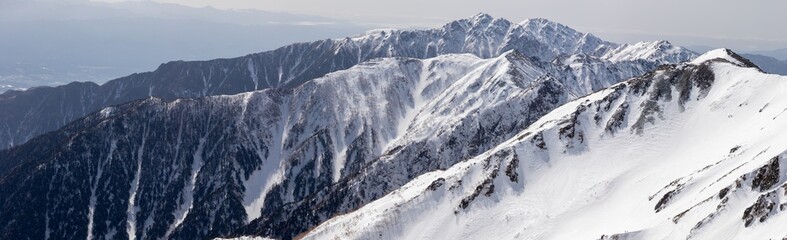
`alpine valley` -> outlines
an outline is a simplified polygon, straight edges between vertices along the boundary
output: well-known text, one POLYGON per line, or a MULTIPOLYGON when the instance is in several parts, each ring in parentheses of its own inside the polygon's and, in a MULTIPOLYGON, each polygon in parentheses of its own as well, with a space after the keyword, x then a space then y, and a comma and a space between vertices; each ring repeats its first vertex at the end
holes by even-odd
POLYGON ((353 37, 289 45, 275 50, 230 59, 164 63, 155 71, 130 75, 103 84, 81 83, 0 93, 0 197, 0 239, 172 239, 252 238, 296 239, 516 239, 763 239, 787 237, 787 178, 787 138, 778 133, 786 131, 787 77, 765 73, 752 62, 727 49, 719 49, 700 55, 665 41, 616 44, 544 19, 530 19, 517 23, 481 14, 428 30, 377 30, 353 37))

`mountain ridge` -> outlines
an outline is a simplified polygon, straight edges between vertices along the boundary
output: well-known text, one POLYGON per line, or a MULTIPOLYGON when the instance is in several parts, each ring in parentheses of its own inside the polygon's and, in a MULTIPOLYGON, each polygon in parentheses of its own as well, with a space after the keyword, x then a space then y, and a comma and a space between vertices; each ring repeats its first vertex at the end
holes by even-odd
MULTIPOLYGON (((534 26, 526 28, 503 19, 492 19, 490 15, 481 14, 473 18, 454 21, 441 27, 427 30, 402 30, 382 31, 368 35, 294 44, 270 51, 235 58, 206 61, 174 61, 162 64, 155 71, 135 74, 96 86, 86 83, 70 85, 72 87, 36 88, 25 91, 9 91, 0 95, 0 110, 10 113, 0 118, 0 147, 5 148, 22 143, 36 135, 56 129, 73 120, 104 107, 151 96, 167 99, 199 97, 213 95, 232 94, 268 88, 292 88, 327 73, 348 68, 360 62, 379 57, 403 57, 426 58, 448 53, 472 53, 483 58, 493 57, 514 48, 527 56, 549 61, 559 55, 586 54, 597 57, 603 52, 614 48, 614 44, 602 41, 581 42, 589 36, 559 24, 547 24, 541 28, 534 26), (536 39, 543 35, 553 36, 555 42, 542 42, 536 39)), ((665 61, 688 60, 694 56, 690 51, 681 48, 681 52, 643 59, 661 64, 665 61)))
POLYGON ((337 216, 301 236, 305 239, 360 238, 482 238, 491 234, 505 238, 571 239, 576 238, 606 239, 781 238, 787 234, 780 226, 787 219, 781 213, 784 209, 783 186, 787 184, 783 159, 787 141, 776 132, 787 126, 776 120, 787 101, 777 90, 785 86, 785 77, 765 74, 729 50, 721 49, 700 56, 696 62, 665 66, 648 74, 628 80, 559 107, 500 145, 470 160, 461 162, 450 168, 424 174, 395 191, 348 214, 337 216))
MULTIPOLYGON (((429 146, 452 144, 451 149, 422 155, 432 159, 400 170, 389 169, 395 161, 382 161, 374 171, 397 175, 400 179, 372 194, 372 188, 363 187, 356 200, 317 214, 333 214, 353 205, 368 202, 422 172, 450 166, 454 161, 483 152, 515 129, 523 128, 536 118, 562 103, 656 66, 642 61, 616 63, 581 54, 559 63, 541 62, 511 50, 496 58, 481 59, 471 54, 446 55, 424 60, 409 58, 385 58, 367 61, 350 69, 331 73, 293 89, 268 89, 241 94, 170 100, 154 98, 104 108, 61 130, 36 138, 29 143, 0 152, 1 163, 14 163, 1 180, 0 201, 4 202, 0 217, 3 237, 15 238, 21 229, 38 229, 57 237, 112 236, 136 236, 144 239, 165 237, 178 239, 225 236, 234 233, 249 222, 249 229, 257 228, 253 218, 262 217, 271 223, 293 221, 287 206, 314 207, 303 200, 364 170, 377 157, 392 153, 392 157, 403 159, 429 146), (61 219, 66 213, 58 209, 75 209, 86 216, 62 221, 58 227, 45 224, 47 219, 61 219), (432 120, 443 118, 438 131, 423 131, 436 126, 432 120), (19 219, 29 219, 33 225, 20 225, 19 219), (53 203, 50 195, 68 201, 53 203), (21 196, 42 196, 23 200, 21 196), (405 136, 410 140, 396 139, 405 136)), ((277 232, 286 238, 319 222, 308 220, 292 226, 292 232, 277 232)))

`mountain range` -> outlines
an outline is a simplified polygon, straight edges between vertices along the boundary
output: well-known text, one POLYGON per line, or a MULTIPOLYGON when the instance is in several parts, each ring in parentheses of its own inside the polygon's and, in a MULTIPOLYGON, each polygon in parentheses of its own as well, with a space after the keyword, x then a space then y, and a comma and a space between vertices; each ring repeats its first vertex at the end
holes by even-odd
POLYGON ((454 21, 439 28, 426 30, 399 30, 377 31, 360 36, 293 44, 270 51, 235 58, 188 62, 179 61, 162 64, 155 71, 135 74, 110 81, 101 85, 88 82, 76 82, 56 87, 40 87, 22 91, 9 91, 0 95, 0 111, 8 113, 0 116, 0 147, 5 148, 20 144, 37 135, 60 128, 67 123, 105 107, 134 100, 155 97, 170 100, 180 98, 195 98, 213 95, 233 94, 270 88, 294 88, 310 80, 335 71, 349 68, 361 62, 380 57, 404 57, 424 59, 450 53, 470 53, 483 58, 493 57, 510 50, 516 50, 541 61, 552 61, 560 55, 564 56, 578 54, 611 62, 632 61, 644 61, 652 63, 633 75, 637 75, 662 63, 690 59, 695 54, 665 41, 620 45, 604 41, 590 34, 581 33, 560 24, 541 19, 532 19, 516 24, 503 19, 495 19, 484 13, 471 18, 454 21))
POLYGON ((5 115, 7 147, 33 139, 0 153, 2 180, 0 222, 4 238, 21 237, 21 229, 37 229, 42 238, 200 238, 252 233, 290 238, 337 213, 344 213, 382 196, 422 173, 444 168, 487 151, 563 103, 656 68, 659 64, 689 60, 695 54, 664 41, 626 45, 613 44, 544 19, 531 19, 518 24, 481 14, 429 30, 403 31, 396 30, 378 31, 357 37, 297 44, 245 57, 199 62, 170 62, 153 72, 137 74, 100 85, 79 82, 59 87, 12 91, 0 95, 0 107, 15 114, 5 115), (57 128, 61 129, 37 137, 33 136, 57 128))
POLYGON ((615 44, 545 19, 530 19, 517 23, 480 14, 428 30, 375 30, 359 36, 297 44, 237 58, 163 64, 155 71, 131 75, 102 84, 80 83, 0 93, 0 131, 0 143, 8 149, 0 150, 0 239, 204 239, 217 238, 396 239, 423 238, 620 239, 752 237, 787 237, 780 227, 786 178, 780 174, 785 147, 778 133, 782 126, 777 120, 787 107, 780 94, 785 77, 765 73, 751 61, 725 48, 699 55, 665 41, 615 44))
POLYGON ((0 31, 4 35, 0 42, 0 93, 14 89, 24 89, 41 86, 58 86, 74 81, 103 83, 116 78, 152 69, 162 62, 175 59, 198 60, 237 56, 263 50, 268 50, 295 42, 312 41, 319 39, 340 37, 361 32, 371 27, 329 18, 254 10, 221 10, 209 7, 195 8, 152 1, 118 1, 62 0, 2 0, 0 4, 0 31))
POLYGON ((767 56, 772 57, 778 59, 787 60, 787 48, 779 48, 781 49, 777 49, 766 51, 754 51, 749 54, 754 54, 767 56))
POLYGON ((740 55, 750 60, 764 71, 768 73, 783 75, 787 75, 787 60, 782 61, 775 58, 762 55, 752 54, 742 54, 740 55))

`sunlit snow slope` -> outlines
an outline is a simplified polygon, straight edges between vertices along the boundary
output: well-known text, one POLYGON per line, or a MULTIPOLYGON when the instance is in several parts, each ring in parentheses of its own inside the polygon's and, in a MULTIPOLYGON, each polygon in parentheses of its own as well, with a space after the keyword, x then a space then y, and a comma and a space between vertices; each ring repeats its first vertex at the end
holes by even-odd
POLYGON ((711 51, 694 62, 677 65, 666 65, 651 73, 621 83, 559 107, 507 141, 480 155, 446 169, 423 174, 399 189, 353 212, 333 218, 306 234, 306 239, 486 239, 492 236, 497 239, 778 239, 787 236, 787 213, 787 171, 787 114, 787 77, 764 74, 746 60, 727 50, 711 51))

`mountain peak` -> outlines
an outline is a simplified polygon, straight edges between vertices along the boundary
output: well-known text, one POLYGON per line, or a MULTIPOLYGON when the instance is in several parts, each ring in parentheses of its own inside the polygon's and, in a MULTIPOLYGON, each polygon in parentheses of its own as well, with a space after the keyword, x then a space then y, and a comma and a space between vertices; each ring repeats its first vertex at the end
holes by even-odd
POLYGON ((712 50, 705 53, 691 61, 691 64, 699 65, 710 61, 724 60, 739 66, 759 69, 760 68, 749 60, 739 55, 733 51, 729 49, 725 48, 720 48, 718 49, 712 50))
POLYGON ((708 61, 716 59, 724 59, 731 62, 736 63, 738 62, 733 58, 731 54, 729 54, 733 52, 729 49, 723 48, 718 48, 720 49, 715 49, 707 52, 696 58, 690 63, 695 64, 700 64, 705 62, 708 61))
POLYGON ((470 18, 471 20, 476 21, 483 21, 495 19, 490 15, 482 12, 480 12, 470 18))
POLYGON ((549 23, 553 22, 545 18, 541 18, 535 17, 537 18, 529 18, 523 21, 522 24, 529 23, 549 23))
MULTIPOLYGON (((596 36, 585 34, 565 25, 542 18, 530 18, 518 23, 521 27, 535 35, 543 35, 556 40, 565 41, 579 41, 582 39, 596 39, 596 36)), ((604 42, 599 39, 598 38, 599 42, 604 42)), ((556 42, 555 44, 560 44, 556 42)))
POLYGON ((670 48, 674 46, 671 42, 661 39, 663 40, 658 40, 654 42, 653 41, 653 46, 656 46, 664 48, 670 48))
POLYGON ((520 25, 527 27, 527 26, 540 27, 551 25, 556 26, 562 28, 568 28, 568 27, 559 23, 550 20, 545 18, 529 18, 519 23, 521 24, 520 25))
POLYGON ((660 45, 672 45, 672 43, 667 40, 661 39, 654 42, 657 44, 660 45))
POLYGON ((513 23, 503 18, 495 18, 488 14, 484 13, 479 13, 475 15, 468 18, 461 19, 450 22, 443 26, 443 28, 452 29, 467 29, 474 28, 485 29, 491 26, 501 26, 505 28, 509 27, 513 23))
POLYGON ((467 21, 471 26, 486 25, 487 25, 495 21, 495 18, 488 14, 481 12, 471 17, 466 19, 460 20, 458 21, 467 21))

